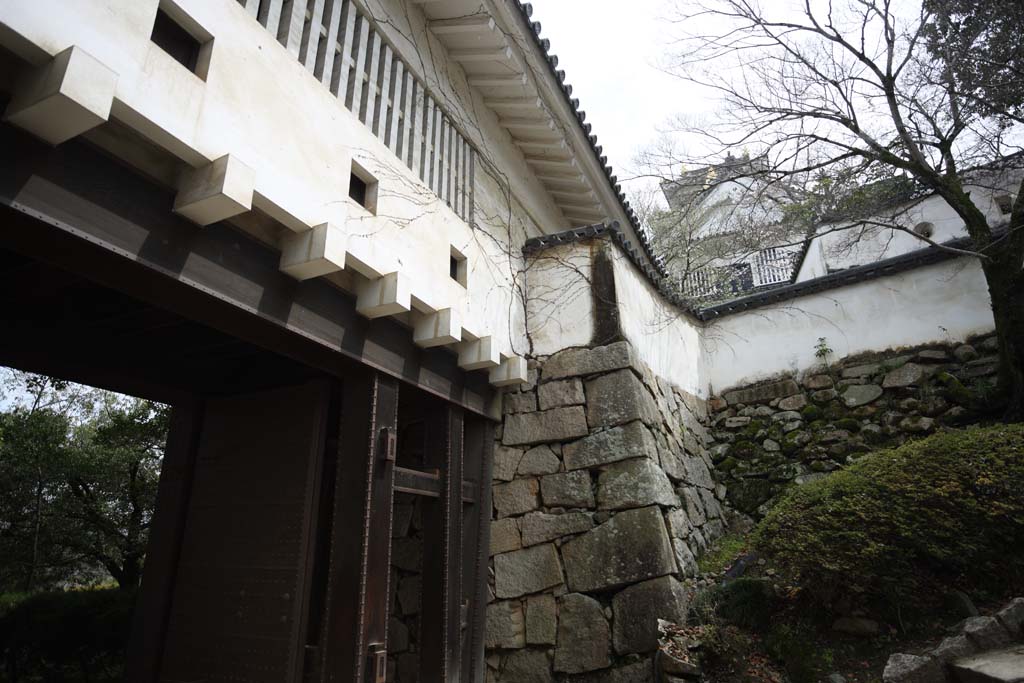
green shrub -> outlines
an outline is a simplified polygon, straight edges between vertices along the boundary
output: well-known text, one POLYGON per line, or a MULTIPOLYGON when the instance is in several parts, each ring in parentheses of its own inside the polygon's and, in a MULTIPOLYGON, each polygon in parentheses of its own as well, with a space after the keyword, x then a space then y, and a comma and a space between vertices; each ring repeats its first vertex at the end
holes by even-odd
POLYGON ((12 680, 121 681, 135 598, 135 591, 107 590, 84 590, 79 591, 40 593, 21 601, 0 619, 0 656, 12 680))
POLYGON ((742 577, 727 583, 716 585, 697 594, 692 609, 695 620, 700 624, 713 624, 723 623, 753 629, 763 629, 770 624, 772 616, 778 611, 780 606, 769 581, 754 578, 742 577))
POLYGON ((755 545, 820 605, 842 598, 893 614, 900 610, 929 607, 941 598, 943 589, 952 586, 971 592, 1008 588, 1024 571, 1024 425, 1004 425, 943 433, 863 457, 853 465, 822 480, 792 489, 768 514, 755 532, 755 545))

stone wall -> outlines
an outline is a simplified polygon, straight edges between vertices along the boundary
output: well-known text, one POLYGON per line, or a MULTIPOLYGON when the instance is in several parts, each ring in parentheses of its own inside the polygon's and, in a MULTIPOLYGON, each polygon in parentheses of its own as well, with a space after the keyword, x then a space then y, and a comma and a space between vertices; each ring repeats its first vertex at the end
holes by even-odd
POLYGON ((496 444, 493 493, 494 515, 491 532, 491 593, 486 632, 488 680, 516 682, 575 680, 621 682, 650 680, 650 655, 656 647, 657 617, 682 620, 688 604, 687 578, 697 572, 695 559, 724 529, 723 488, 714 483, 704 427, 706 403, 653 376, 627 341, 606 346, 564 350, 531 368, 530 383, 504 396, 505 418, 496 444))
POLYGON ((965 424, 978 418, 996 378, 996 338, 987 336, 962 344, 937 345, 853 356, 801 373, 776 378, 772 381, 725 391, 710 400, 710 452, 719 482, 726 485, 729 503, 738 511, 757 517, 762 516, 776 495, 789 484, 808 482, 845 465, 864 452, 898 444, 948 425, 965 424))

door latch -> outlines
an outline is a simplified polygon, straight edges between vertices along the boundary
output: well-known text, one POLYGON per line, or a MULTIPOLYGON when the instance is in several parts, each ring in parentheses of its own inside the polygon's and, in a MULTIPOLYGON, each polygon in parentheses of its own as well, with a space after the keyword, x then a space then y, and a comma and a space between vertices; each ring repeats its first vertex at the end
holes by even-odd
POLYGON ((387 652, 384 644, 380 643, 376 643, 369 646, 370 669, 371 675, 370 679, 372 683, 386 683, 387 673, 387 652))
POLYGON ((395 462, 397 458, 397 431, 390 427, 382 427, 380 434, 380 441, 381 457, 386 461, 391 462, 395 462))

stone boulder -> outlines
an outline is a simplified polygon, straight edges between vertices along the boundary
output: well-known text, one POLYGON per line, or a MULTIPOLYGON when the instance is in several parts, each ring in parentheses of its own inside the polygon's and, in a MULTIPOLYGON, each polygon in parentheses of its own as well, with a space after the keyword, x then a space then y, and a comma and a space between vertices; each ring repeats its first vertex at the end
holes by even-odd
POLYGON ((887 373, 881 386, 885 389, 907 387, 919 384, 925 376, 924 369, 920 366, 914 363, 907 363, 887 373))
POLYGON ((506 417, 503 432, 502 443, 507 446, 524 445, 571 440, 588 434, 587 418, 582 406, 572 406, 543 411, 513 414, 506 417))
POLYGON ((563 446, 563 459, 567 470, 576 470, 639 457, 658 458, 657 442, 642 421, 636 421, 625 425, 593 434, 585 438, 563 446))
POLYGON ((674 556, 662 515, 658 506, 620 512, 602 525, 562 545, 562 553, 570 590, 579 591, 599 591, 669 574, 676 571, 674 556))
POLYGON ((612 427, 638 420, 650 425, 660 422, 660 413, 653 397, 641 380, 630 370, 624 369, 590 380, 586 384, 587 407, 586 418, 591 428, 612 427))
POLYGON ((853 408, 868 404, 879 398, 884 393, 881 386, 873 385, 852 385, 847 387, 842 394, 842 399, 847 408, 853 408))
POLYGON ((688 607, 687 592, 681 583, 671 576, 664 576, 631 586, 616 594, 612 601, 613 613, 613 645, 617 654, 642 653, 654 651, 658 645, 658 620, 662 619, 676 623, 685 623, 688 607))
POLYGON ((662 469, 649 459, 639 458, 614 464, 601 473, 598 484, 597 497, 598 508, 615 510, 642 507, 654 504, 665 506, 677 506, 679 502, 668 478, 662 469))
POLYGON ((519 549, 523 546, 518 525, 516 519, 506 518, 491 522, 490 543, 490 555, 495 555, 519 549))
POLYGON ((735 405, 739 403, 748 404, 766 402, 776 398, 784 398, 799 393, 799 386, 791 379, 781 381, 728 392, 722 395, 729 405, 735 405))
POLYGON ((582 673, 607 667, 610 663, 609 642, 610 638, 609 627, 600 603, 588 596, 578 593, 572 593, 560 598, 559 605, 558 632, 554 660, 554 671, 569 673, 582 673))
POLYGON ((883 672, 883 683, 938 683, 946 680, 940 664, 935 659, 902 653, 890 655, 883 672))

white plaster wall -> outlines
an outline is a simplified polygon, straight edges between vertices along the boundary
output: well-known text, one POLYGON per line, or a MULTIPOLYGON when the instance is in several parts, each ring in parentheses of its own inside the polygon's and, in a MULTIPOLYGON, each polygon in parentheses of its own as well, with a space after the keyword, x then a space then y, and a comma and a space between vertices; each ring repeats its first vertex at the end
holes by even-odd
POLYGON ((629 259, 618 249, 610 249, 613 259, 616 294, 619 304, 620 324, 624 335, 633 345, 641 358, 654 373, 682 389, 700 397, 707 397, 706 384, 704 377, 704 355, 701 348, 701 330, 698 322, 685 315, 663 298, 629 259))
POLYGON ((707 324, 704 331, 707 381, 711 391, 717 393, 735 386, 773 377, 780 373, 804 371, 816 365, 815 345, 819 337, 824 337, 837 358, 861 352, 920 345, 931 342, 952 342, 993 330, 994 326, 985 281, 977 259, 962 258, 815 294, 728 316, 707 324))
POLYGON ((529 259, 526 274, 527 322, 533 355, 546 356, 570 347, 589 345, 593 339, 595 324, 594 302, 591 290, 592 250, 601 247, 590 242, 577 242, 550 248, 538 255, 529 259))
POLYGON ((444 59, 444 48, 424 30, 422 12, 412 3, 387 0, 372 3, 373 14, 396 23, 381 28, 426 80, 484 155, 507 172, 499 178, 488 178, 485 162, 477 166, 477 231, 470 228, 440 200, 265 29, 234 0, 174 0, 177 5, 215 39, 206 82, 186 70, 149 41, 159 0, 37 0, 0 3, 0 41, 36 64, 72 45, 79 46, 119 74, 112 116, 195 167, 230 153, 256 171, 256 191, 302 222, 312 225, 330 220, 348 232, 347 268, 369 278, 399 270, 410 277, 414 307, 424 313, 451 306, 462 311, 464 330, 475 336, 492 335, 504 353, 525 351, 524 311, 512 284, 523 264, 518 248, 527 236, 564 229, 563 220, 491 113, 467 87, 460 68, 444 59), (352 157, 380 180, 377 216, 371 216, 347 197, 352 157), (469 258, 469 285, 466 291, 447 276, 452 244, 469 258), (434 61, 411 58, 417 53, 434 55, 434 61))
MULTIPOLYGON (((818 229, 819 236, 814 238, 808 257, 813 260, 815 249, 822 263, 804 264, 796 281, 801 281, 827 274, 828 270, 838 270, 871 263, 928 247, 927 243, 906 232, 888 229, 855 227, 844 229, 842 224, 826 224, 818 229)), ((909 209, 898 221, 911 228, 922 222, 930 222, 934 225, 933 241, 940 243, 967 235, 963 221, 943 198, 932 195, 909 209)), ((966 186, 967 190, 986 216, 990 225, 997 225, 1007 220, 994 200, 995 195, 1005 191, 979 186, 966 186)))

